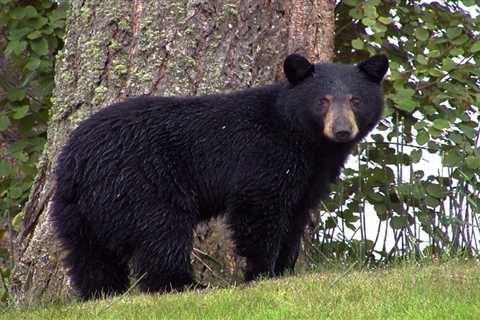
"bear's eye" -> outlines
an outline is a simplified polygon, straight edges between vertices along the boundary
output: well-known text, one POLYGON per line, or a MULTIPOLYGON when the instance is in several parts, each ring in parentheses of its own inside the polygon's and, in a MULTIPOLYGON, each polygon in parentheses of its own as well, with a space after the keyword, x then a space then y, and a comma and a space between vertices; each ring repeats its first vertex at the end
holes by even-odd
POLYGON ((323 97, 319 100, 318 104, 313 107, 313 111, 317 114, 324 116, 329 108, 330 104, 330 100, 327 97, 323 97))
POLYGON ((351 99, 351 103, 354 108, 359 107, 360 105, 360 98, 356 97, 352 97, 351 99))
POLYGON ((330 104, 330 99, 329 99, 326 97, 322 97, 320 101, 320 105, 323 107, 328 107, 330 104))

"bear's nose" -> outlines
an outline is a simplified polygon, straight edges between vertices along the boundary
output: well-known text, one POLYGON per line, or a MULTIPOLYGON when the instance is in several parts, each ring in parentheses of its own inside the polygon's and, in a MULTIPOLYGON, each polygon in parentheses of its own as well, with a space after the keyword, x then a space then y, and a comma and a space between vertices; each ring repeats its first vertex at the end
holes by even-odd
POLYGON ((336 132, 335 133, 335 139, 340 142, 344 142, 349 141, 351 136, 351 132, 347 130, 341 130, 336 132))

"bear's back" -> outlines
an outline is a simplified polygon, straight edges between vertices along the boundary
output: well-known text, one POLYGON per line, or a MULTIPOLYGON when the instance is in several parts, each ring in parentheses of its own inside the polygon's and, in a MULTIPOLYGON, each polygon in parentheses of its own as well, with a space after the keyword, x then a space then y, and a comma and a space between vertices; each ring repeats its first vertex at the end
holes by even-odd
POLYGON ((224 94, 196 97, 137 97, 105 108, 81 123, 72 133, 60 156, 57 169, 58 184, 69 186, 76 185, 71 197, 80 197, 85 200, 79 202, 97 201, 99 206, 101 202, 113 202, 114 199, 101 199, 109 195, 102 195, 103 190, 111 190, 119 198, 127 196, 134 197, 128 190, 140 190, 141 194, 150 193, 156 197, 173 194, 189 193, 184 198, 197 198, 212 211, 222 210, 229 188, 229 184, 240 162, 266 162, 273 158, 272 154, 283 153, 273 149, 289 148, 285 130, 274 109, 275 88, 267 87, 224 94))

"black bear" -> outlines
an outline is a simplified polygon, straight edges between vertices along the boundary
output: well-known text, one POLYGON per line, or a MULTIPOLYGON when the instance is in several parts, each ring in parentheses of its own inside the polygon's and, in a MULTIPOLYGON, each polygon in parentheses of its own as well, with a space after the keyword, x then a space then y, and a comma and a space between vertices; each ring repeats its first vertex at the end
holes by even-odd
POLYGON ((257 279, 260 275, 273 277, 292 270, 297 258, 301 236, 308 221, 309 213, 329 191, 329 184, 335 180, 352 149, 379 122, 383 109, 382 80, 388 68, 388 59, 383 55, 374 56, 356 65, 328 64, 312 64, 304 57, 293 53, 284 61, 284 70, 287 80, 275 84, 228 93, 194 97, 137 97, 105 108, 84 121, 74 130, 59 156, 56 168, 56 183, 51 216, 58 237, 66 251, 64 262, 69 271, 73 286, 83 299, 124 292, 128 288, 130 271, 138 280, 140 290, 146 292, 162 292, 181 289, 194 284, 190 261, 193 229, 200 222, 224 213, 239 255, 246 258, 245 281, 257 279))

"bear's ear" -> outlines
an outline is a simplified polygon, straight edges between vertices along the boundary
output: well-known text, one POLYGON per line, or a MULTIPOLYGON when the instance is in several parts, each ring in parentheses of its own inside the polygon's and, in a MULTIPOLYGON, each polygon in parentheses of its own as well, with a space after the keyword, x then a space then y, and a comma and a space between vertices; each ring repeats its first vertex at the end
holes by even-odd
POLYGON ((310 63, 307 59, 302 56, 298 54, 291 54, 285 59, 284 64, 284 72, 286 77, 291 84, 295 85, 299 83, 306 78, 312 75, 314 71, 314 65, 310 63))
POLYGON ((387 57, 383 55, 375 55, 362 62, 357 65, 359 69, 366 73, 369 78, 373 81, 379 83, 381 82, 388 69, 389 63, 387 57))

